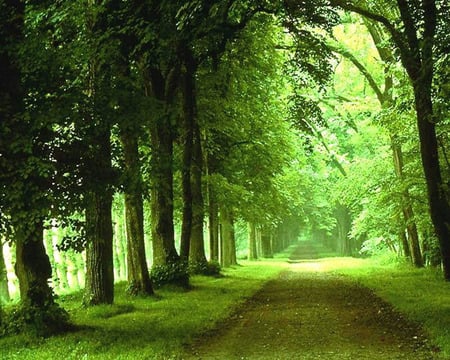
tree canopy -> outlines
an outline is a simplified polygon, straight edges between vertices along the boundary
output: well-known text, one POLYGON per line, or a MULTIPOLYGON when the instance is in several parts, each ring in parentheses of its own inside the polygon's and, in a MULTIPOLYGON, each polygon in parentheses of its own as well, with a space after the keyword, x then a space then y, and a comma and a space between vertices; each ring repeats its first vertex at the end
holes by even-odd
MULTIPOLYGON (((85 306, 114 303, 114 281, 127 276, 129 294, 151 296, 157 287, 167 283, 188 287, 191 273, 216 274, 221 267, 236 264, 243 247, 247 258, 269 257, 302 237, 321 242, 344 255, 365 256, 387 251, 409 259, 416 267, 443 265, 443 277, 450 281, 450 209, 449 76, 449 4, 443 0, 402 1, 264 1, 260 0, 174 1, 18 1, 0 0, 0 242, 14 253, 23 310, 37 309, 47 317, 56 306, 52 278, 59 277, 63 288, 83 279, 85 306)), ((0 299, 10 297, 3 256, 0 261, 0 299)), ((67 321, 64 311, 58 308, 60 320, 67 321)))

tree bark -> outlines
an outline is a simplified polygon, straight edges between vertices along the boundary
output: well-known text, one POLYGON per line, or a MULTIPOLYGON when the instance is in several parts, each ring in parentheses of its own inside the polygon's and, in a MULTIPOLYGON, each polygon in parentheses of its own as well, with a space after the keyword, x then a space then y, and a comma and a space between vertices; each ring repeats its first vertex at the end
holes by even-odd
POLYGON ((209 231, 210 253, 210 261, 219 261, 219 224, 218 207, 215 198, 214 191, 210 185, 208 185, 208 196, 209 196, 208 200, 209 204, 208 203, 209 211, 209 231))
POLYGON ((256 230, 256 226, 254 222, 249 222, 248 225, 248 232, 249 252, 249 260, 257 260, 258 258, 257 249, 256 230))
POLYGON ((33 224, 35 228, 30 228, 28 234, 24 235, 19 235, 16 239, 16 259, 15 270, 19 283, 21 302, 29 306, 43 308, 54 303, 53 294, 48 282, 52 275, 52 270, 50 262, 45 249, 44 243, 43 220, 33 224))
MULTIPOLYGON (((112 201, 113 195, 110 187, 108 175, 111 171, 111 151, 110 134, 109 129, 96 129, 100 132, 93 138, 96 145, 95 154, 95 163, 97 167, 95 174, 96 178, 92 179, 92 188, 87 195, 85 215, 86 221, 86 272, 84 297, 83 301, 85 305, 111 304, 114 300, 113 238, 112 207, 112 201)), ((108 127, 104 123, 103 126, 108 127)))
POLYGON ((221 235, 221 266, 226 267, 237 264, 236 255, 235 233, 234 230, 234 223, 232 215, 230 211, 224 207, 220 209, 221 235))
POLYGON ((192 190, 192 205, 193 215, 192 219, 191 244, 190 256, 189 259, 191 263, 203 265, 207 263, 205 251, 204 236, 204 206, 202 186, 203 159, 200 128, 198 123, 196 120, 194 124, 193 158, 191 174, 192 190))
POLYGON ((111 207, 112 207, 112 194, 108 192, 103 193, 91 193, 89 197, 89 203, 86 209, 86 236, 87 240, 86 255, 86 273, 84 299, 84 305, 112 304, 114 299, 114 282, 113 259, 113 237, 111 207))
POLYGON ((261 251, 262 249, 261 256, 264 258, 273 258, 273 254, 272 239, 271 232, 267 227, 263 227, 261 231, 261 251))
POLYGON ((10 298, 9 290, 8 285, 7 270, 4 257, 3 250, 3 244, 0 243, 0 305, 9 302, 10 298))
POLYGON ((153 289, 146 260, 144 234, 144 215, 143 206, 142 185, 138 144, 137 133, 123 128, 121 131, 121 141, 124 155, 126 184, 124 197, 125 205, 125 222, 127 246, 127 270, 128 292, 133 295, 149 295, 153 294, 153 289))
POLYGON ((445 185, 442 180, 438 155, 438 146, 435 127, 433 120, 433 116, 431 96, 431 86, 427 92, 416 83, 415 88, 417 119, 421 144, 421 153, 423 166, 426 180, 431 217, 440 245, 445 280, 450 281, 450 206, 446 197, 445 190, 445 185))
POLYGON ((183 149, 183 161, 181 173, 182 179, 182 194, 183 200, 182 221, 182 225, 180 247, 180 256, 183 261, 188 261, 190 252, 193 217, 193 204, 192 181, 191 176, 193 157, 194 130, 195 114, 194 75, 193 69, 186 60, 185 71, 183 79, 183 125, 182 129, 183 149))
MULTIPOLYGON (((416 267, 423 267, 423 259, 420 247, 419 237, 416 224, 414 218, 414 214, 411 202, 410 194, 408 188, 402 189, 402 201, 401 206, 406 229, 408 235, 409 253, 411 256, 411 260, 416 267)), ((391 136, 391 141, 393 153, 395 172, 400 181, 404 182, 403 166, 403 157, 401 145, 396 142, 395 136, 391 136)))
POLYGON ((164 108, 163 113, 158 116, 150 126, 152 153, 151 160, 152 174, 151 183, 152 187, 151 192, 151 201, 153 261, 153 266, 159 266, 179 262, 180 259, 175 247, 173 209, 173 146, 174 136, 171 122, 172 120, 172 105, 176 86, 178 79, 178 70, 173 68, 165 78, 161 72, 156 69, 150 69, 149 92, 156 99, 164 103, 164 108))

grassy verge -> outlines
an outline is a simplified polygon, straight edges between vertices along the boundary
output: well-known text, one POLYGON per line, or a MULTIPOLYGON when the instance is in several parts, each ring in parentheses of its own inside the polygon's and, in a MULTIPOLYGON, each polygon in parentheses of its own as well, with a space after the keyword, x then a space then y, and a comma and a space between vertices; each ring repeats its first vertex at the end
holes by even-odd
POLYGON ((0 359, 31 359, 35 360, 66 359, 175 359, 184 345, 203 332, 211 329, 220 321, 226 318, 242 302, 254 293, 269 279, 277 275, 285 266, 283 261, 275 260, 252 262, 242 261, 241 265, 224 271, 224 277, 216 278, 197 276, 192 278, 192 289, 188 291, 169 289, 160 289, 156 298, 130 298, 125 295, 125 284, 117 284, 115 305, 109 306, 99 306, 87 309, 80 308, 81 293, 63 296, 59 300, 60 304, 70 312, 73 321, 80 329, 76 331, 46 339, 38 339, 21 336, 0 339, 0 359))
POLYGON ((428 332, 430 338, 441 350, 443 359, 450 359, 450 284, 444 281, 439 271, 428 269, 416 269, 407 264, 381 257, 372 259, 348 259, 348 262, 337 262, 333 271, 353 278, 362 284, 372 289, 380 296, 406 315, 412 320, 424 325, 424 329, 428 332))

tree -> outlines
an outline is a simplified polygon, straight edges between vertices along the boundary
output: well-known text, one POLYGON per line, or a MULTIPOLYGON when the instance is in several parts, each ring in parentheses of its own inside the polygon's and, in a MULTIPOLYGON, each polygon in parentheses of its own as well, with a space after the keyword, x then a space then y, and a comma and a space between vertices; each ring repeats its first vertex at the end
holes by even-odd
MULTIPOLYGON (((389 70, 389 67, 394 65, 394 57, 389 48, 384 45, 386 43, 383 38, 383 34, 376 24, 366 21, 366 26, 377 49, 380 59, 385 64, 384 77, 384 88, 380 87, 376 79, 366 66, 348 49, 341 45, 329 44, 332 50, 349 60, 360 72, 365 78, 376 95, 382 109, 390 112, 394 105, 393 94, 393 85, 394 83, 392 74, 389 70)), ((404 247, 405 255, 412 254, 412 260, 415 266, 419 267, 423 266, 423 261, 420 248, 418 233, 414 217, 411 198, 408 188, 403 185, 402 198, 400 202, 400 206, 403 214, 405 226, 409 237, 406 240, 403 229, 400 233, 400 241, 409 240, 404 247)), ((405 182, 403 155, 401 144, 398 139, 398 134, 390 134, 392 148, 395 172, 401 184, 405 182)))
POLYGON ((7 271, 3 252, 3 245, 1 245, 0 250, 0 302, 0 306, 10 300, 10 297, 8 285, 7 271))
POLYGON ((42 90, 48 84, 45 80, 41 83, 35 81, 42 75, 43 65, 41 57, 34 63, 28 55, 36 45, 33 41, 42 34, 38 26, 27 18, 37 4, 18 1, 1 1, 0 5, 2 18, 0 28, 1 37, 0 56, 0 96, 1 100, 0 107, 0 189, 1 203, 0 228, 15 244, 16 252, 15 270, 20 284, 21 309, 24 321, 21 325, 24 331, 31 323, 32 330, 42 335, 62 330, 67 324, 68 316, 55 302, 49 280, 52 276, 52 268, 44 246, 44 224, 52 208, 54 167, 52 154, 54 136, 53 119, 43 117, 41 106, 45 103, 42 90))
POLYGON ((420 139, 421 156, 426 182, 430 214, 436 234, 439 240, 445 280, 450 281, 450 208, 446 192, 439 158, 438 143, 436 133, 436 124, 438 120, 433 109, 433 101, 432 90, 435 66, 435 51, 437 27, 445 24, 446 9, 440 1, 432 0, 424 0, 413 3, 402 0, 397 0, 395 10, 399 13, 395 15, 375 12, 368 6, 360 6, 350 2, 343 2, 339 0, 332 0, 331 4, 359 14, 371 20, 382 24, 390 34, 392 41, 397 49, 402 63, 409 77, 414 94, 418 131, 420 139), (400 20, 401 28, 395 25, 395 20, 400 20))

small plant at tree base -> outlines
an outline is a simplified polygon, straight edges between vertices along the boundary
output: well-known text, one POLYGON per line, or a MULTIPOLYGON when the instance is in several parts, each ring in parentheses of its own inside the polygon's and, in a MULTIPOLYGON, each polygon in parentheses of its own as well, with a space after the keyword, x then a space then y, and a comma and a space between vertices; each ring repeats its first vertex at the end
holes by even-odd
POLYGON ((69 314, 55 302, 44 307, 39 307, 22 304, 1 315, 3 321, 0 322, 0 337, 2 336, 15 335, 23 333, 39 337, 46 337, 68 331, 72 327, 69 321, 69 314))
POLYGON ((220 276, 221 269, 220 264, 216 261, 211 261, 209 262, 205 262, 189 263, 189 273, 192 274, 196 274, 210 276, 220 276))
POLYGON ((187 264, 179 262, 173 262, 166 265, 160 265, 152 267, 150 275, 153 285, 158 288, 164 285, 175 285, 180 286, 185 288, 189 287, 189 275, 188 268, 187 264))

